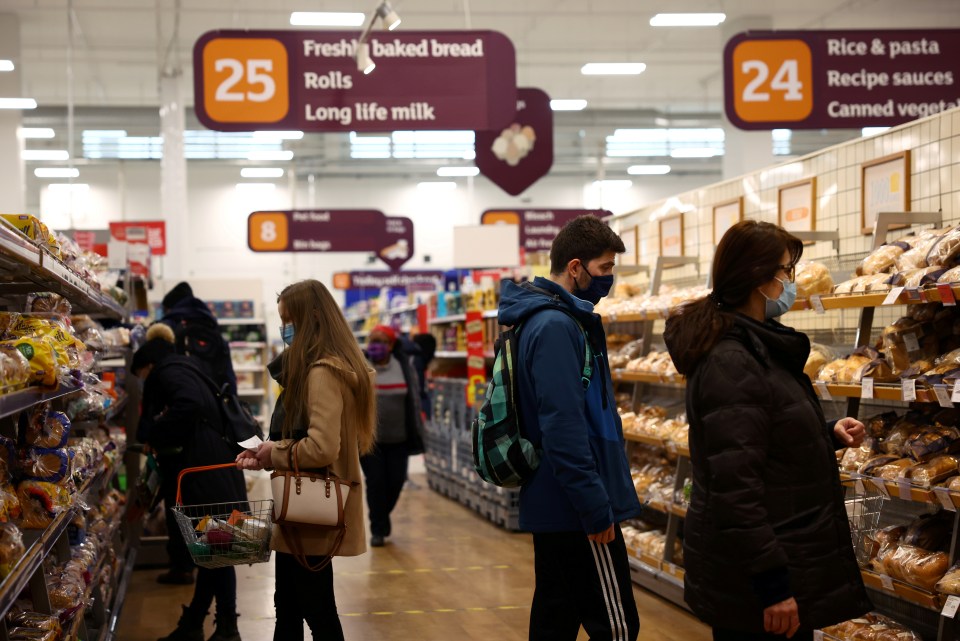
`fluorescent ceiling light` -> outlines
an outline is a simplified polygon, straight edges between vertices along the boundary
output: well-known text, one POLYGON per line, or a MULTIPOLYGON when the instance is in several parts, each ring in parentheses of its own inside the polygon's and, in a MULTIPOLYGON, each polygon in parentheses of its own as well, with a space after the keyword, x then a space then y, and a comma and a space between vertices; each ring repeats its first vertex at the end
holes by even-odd
POLYGON ((475 160, 476 156, 476 154, 475 150, 471 150, 464 153, 463 158, 465 160, 475 160))
POLYGON ((69 159, 69 153, 65 150, 24 150, 22 153, 22 160, 39 161, 60 161, 69 159))
POLYGON ((586 63, 581 69, 582 75, 640 75, 646 68, 646 64, 642 63, 586 63))
POLYGON ((725 13, 660 13, 651 18, 649 24, 655 27, 693 27, 716 26, 724 22, 726 17, 725 13))
POLYGON ((85 130, 81 133, 83 137, 113 139, 127 138, 129 133, 125 130, 85 130))
POLYGON ((26 98, 0 98, 0 109, 33 109, 37 108, 37 104, 34 99, 26 98))
POLYGON ((301 140, 304 136, 304 131, 256 131, 252 133, 254 138, 261 138, 281 140, 301 140))
POLYGON ((432 181, 428 182, 421 182, 417 184, 418 189, 425 191, 452 191, 456 189, 457 185, 455 182, 449 181, 432 181))
POLYGON ((628 175, 664 175, 670 173, 672 167, 668 165, 632 165, 627 170, 628 175))
POLYGON ((892 127, 864 127, 861 131, 862 137, 867 137, 883 133, 890 129, 892 127))
POLYGON ((623 190, 631 188, 633 184, 631 180, 602 180, 600 181, 594 181, 593 185, 602 189, 609 190, 623 190))
POLYGON ((357 64, 357 69, 366 75, 370 74, 376 67, 376 64, 370 56, 370 47, 369 43, 363 43, 358 47, 356 56, 357 64))
POLYGON ((588 103, 586 100, 580 99, 555 99, 550 102, 552 111, 580 111, 586 108, 588 103))
POLYGON ((20 128, 20 137, 23 139, 49 139, 54 137, 56 132, 51 128, 20 128))
POLYGON ((14 70, 15 66, 12 60, 4 59, 0 59, 0 72, 9 72, 14 70))
POLYGON ((674 158, 711 158, 720 154, 719 150, 710 148, 679 148, 671 151, 670 155, 674 158))
POLYGON ((440 177, 473 177, 479 175, 480 171, 478 167, 439 167, 436 174, 440 177))
POLYGON ((244 178, 281 178, 284 174, 284 170, 281 168, 241 168, 241 176, 244 178))
POLYGON ((394 30, 401 24, 401 20, 398 14, 393 9, 388 1, 384 0, 378 8, 376 12, 383 22, 385 27, 390 31, 394 30))
POLYGON ((68 183, 53 183, 48 185, 49 189, 55 191, 68 191, 85 192, 89 190, 89 184, 83 183, 76 183, 72 184, 68 183))
POLYGON ((39 178, 77 178, 79 175, 79 170, 76 168, 36 168, 34 171, 34 175, 39 178))
POLYGON ((287 161, 292 160, 294 153, 293 151, 252 151, 247 156, 247 160, 260 161, 287 161))
POLYGON ((255 193, 265 193, 274 191, 277 186, 273 183, 237 183, 235 186, 236 191, 242 193, 254 194, 255 193))
POLYGON ((362 26, 365 20, 365 14, 357 12, 292 12, 290 18, 290 24, 296 26, 315 26, 338 27, 355 27, 362 26))

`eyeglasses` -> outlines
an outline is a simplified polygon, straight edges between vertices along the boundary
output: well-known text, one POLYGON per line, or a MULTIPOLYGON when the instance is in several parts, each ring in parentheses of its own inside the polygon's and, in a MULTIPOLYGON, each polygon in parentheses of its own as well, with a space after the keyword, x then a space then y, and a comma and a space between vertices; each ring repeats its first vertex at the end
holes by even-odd
POLYGON ((795 278, 796 264, 790 264, 788 265, 777 265, 778 269, 783 271, 786 276, 786 280, 790 282, 794 282, 795 278))

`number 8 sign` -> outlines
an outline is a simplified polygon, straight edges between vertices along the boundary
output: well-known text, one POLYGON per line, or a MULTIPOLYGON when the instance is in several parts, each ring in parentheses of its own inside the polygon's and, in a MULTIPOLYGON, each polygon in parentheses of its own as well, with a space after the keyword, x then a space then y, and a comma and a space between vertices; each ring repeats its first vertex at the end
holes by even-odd
POLYGON ((734 49, 732 59, 733 87, 733 107, 740 120, 753 123, 802 121, 809 116, 813 108, 812 56, 809 46, 801 40, 752 40, 739 43, 734 49))
POLYGON ((290 107, 288 72, 289 67, 286 47, 277 40, 266 38, 214 38, 204 46, 202 55, 204 74, 203 93, 207 115, 219 122, 240 122, 273 123, 285 119, 290 107))

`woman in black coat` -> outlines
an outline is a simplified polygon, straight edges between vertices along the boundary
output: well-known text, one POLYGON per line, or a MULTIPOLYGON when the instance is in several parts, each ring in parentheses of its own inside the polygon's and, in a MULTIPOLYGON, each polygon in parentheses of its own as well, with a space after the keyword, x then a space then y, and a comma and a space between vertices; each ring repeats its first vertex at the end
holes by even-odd
POLYGON ((688 377, 687 398, 693 480, 692 497, 684 527, 685 599, 696 614, 714 628, 715 640, 813 639, 813 630, 861 615, 871 610, 853 548, 835 456, 835 448, 859 445, 866 431, 861 423, 849 417, 828 425, 810 382, 802 371, 811 348, 808 337, 773 320, 789 310, 796 295, 793 272, 804 248, 800 241, 776 225, 745 220, 729 230, 718 245, 713 266, 715 288, 707 298, 682 306, 668 321, 664 338, 677 369, 688 377))
MULTIPOLYGON (((162 479, 161 490, 167 512, 168 550, 172 564, 171 573, 192 578, 192 561, 171 510, 175 502, 178 473, 185 468, 234 462, 239 446, 233 447, 224 439, 218 404, 211 387, 204 381, 191 357, 175 355, 172 332, 163 325, 155 325, 148 335, 149 340, 134 355, 131 371, 144 381, 141 418, 137 433, 138 440, 148 444, 156 454, 162 479)), ((203 624, 210 606, 216 597, 216 631, 209 641, 241 641, 237 628, 236 595, 236 576, 233 566, 215 569, 199 568, 192 603, 186 607, 175 631, 160 641, 204 641, 203 624)), ((215 503, 237 503, 241 508, 247 499, 243 474, 235 468, 187 475, 182 484, 183 505, 201 505, 215 503)))

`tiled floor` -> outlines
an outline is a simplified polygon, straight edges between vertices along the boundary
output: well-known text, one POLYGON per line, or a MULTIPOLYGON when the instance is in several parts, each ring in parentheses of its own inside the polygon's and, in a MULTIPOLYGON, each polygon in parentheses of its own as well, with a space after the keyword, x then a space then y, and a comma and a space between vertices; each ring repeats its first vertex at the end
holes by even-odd
MULTIPOLYGON (((408 486, 394 515, 394 535, 386 546, 358 557, 335 560, 336 594, 347 641, 446 641, 477 640, 520 641, 526 639, 533 584, 533 546, 529 535, 508 533, 428 489, 423 475, 411 474, 412 486, 408 486)), ((136 571, 123 613, 118 638, 123 641, 154 641, 175 628, 181 604, 189 601, 193 588, 160 586, 154 582, 159 571, 136 571)), ((240 628, 244 641, 270 641, 273 633, 273 564, 238 567, 240 628)), ((663 600, 635 588, 642 628, 640 639, 647 641, 704 641, 710 638, 709 631, 692 617, 663 600)), ((207 626, 212 633, 212 617, 207 626)))

